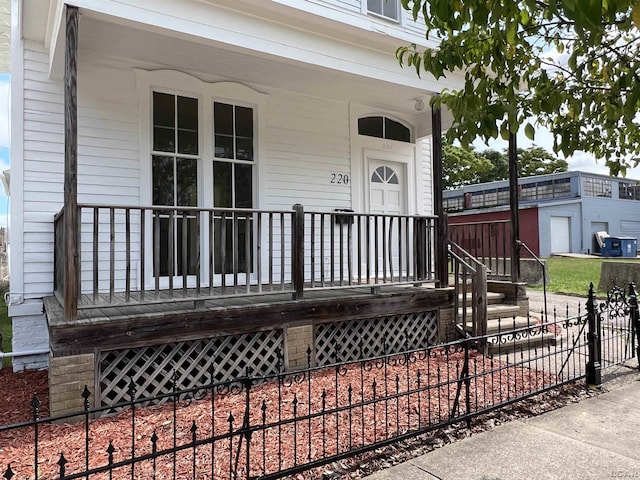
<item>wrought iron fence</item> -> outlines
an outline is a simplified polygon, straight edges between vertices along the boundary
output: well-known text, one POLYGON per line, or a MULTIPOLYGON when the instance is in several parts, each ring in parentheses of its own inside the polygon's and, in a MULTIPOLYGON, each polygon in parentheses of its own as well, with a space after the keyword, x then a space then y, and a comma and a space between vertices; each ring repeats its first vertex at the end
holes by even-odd
POLYGON ((152 398, 136 398, 136 384, 129 382, 129 402, 98 409, 89 409, 91 393, 85 387, 83 412, 56 418, 39 418, 39 400, 32 399, 32 420, 0 428, 0 465, 6 465, 3 478, 107 479, 118 478, 170 478, 267 479, 279 478, 365 452, 451 424, 472 421, 476 416, 578 379, 600 382, 600 369, 626 361, 637 352, 638 304, 634 287, 628 293, 616 288, 604 302, 598 303, 591 288, 586 312, 573 316, 552 315, 550 321, 528 317, 526 325, 518 327, 516 318, 500 321, 496 332, 394 354, 340 363, 341 347, 336 344, 332 366, 258 377, 249 373, 231 382, 215 383, 208 376, 197 389, 181 390, 176 377, 172 393, 152 398), (106 438, 101 432, 106 424, 118 424, 118 438, 106 438), (59 423, 77 420, 75 425, 59 423))

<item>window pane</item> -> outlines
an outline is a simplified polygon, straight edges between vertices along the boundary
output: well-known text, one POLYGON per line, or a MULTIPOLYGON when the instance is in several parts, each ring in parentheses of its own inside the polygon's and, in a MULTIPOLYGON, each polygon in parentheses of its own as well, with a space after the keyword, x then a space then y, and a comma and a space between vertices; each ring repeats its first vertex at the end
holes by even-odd
POLYGON ((177 255, 176 259, 177 267, 177 275, 183 275, 183 239, 186 233, 186 246, 187 250, 186 263, 186 273, 189 275, 195 275, 196 271, 198 255, 198 246, 197 223, 196 218, 192 215, 181 215, 177 218, 176 227, 176 235, 177 255))
POLYGON ((213 168, 214 184, 214 207, 225 208, 229 208, 233 207, 232 202, 232 169, 231 171, 232 164, 224 162, 214 162, 213 168))
POLYGON ((251 138, 253 137, 253 109, 251 108, 236 106, 236 128, 235 132, 237 136, 251 138))
POLYGON ((379 138, 383 138, 383 117, 367 117, 365 118, 360 118, 358 121, 358 133, 361 135, 371 136, 379 138))
POLYGON ((233 136, 221 135, 215 134, 215 149, 214 153, 215 157, 220 158, 227 158, 234 159, 233 136))
POLYGON ((176 168, 177 176, 177 205, 184 206, 197 206, 197 160, 193 159, 177 159, 177 164, 176 168))
POLYGON ((167 127, 154 127, 154 133, 153 150, 155 151, 175 153, 175 129, 167 127))
POLYGON ((382 14, 382 2, 385 0, 367 0, 367 7, 368 11, 380 14, 382 14))
POLYGON ((404 142, 410 142, 410 129, 400 123, 388 118, 385 118, 385 138, 404 142))
POLYGON ((387 183, 392 184, 397 184, 399 183, 398 180, 396 173, 391 169, 387 167, 387 183))
POLYGON ((153 95, 153 122, 154 126, 175 127, 175 95, 169 94, 154 92, 153 95))
MULTIPOLYGON (((166 276, 169 275, 169 218, 165 217, 158 217, 154 216, 153 226, 154 230, 152 238, 155 238, 156 227, 159 231, 159 246, 154 240, 153 245, 153 249, 154 259, 159 257, 159 272, 154 271, 154 275, 166 276)), ((152 266, 155 270, 155 259, 152 266)))
MULTIPOLYGON (((249 263, 249 274, 253 270, 251 258, 247 259, 246 248, 247 240, 251 246, 252 244, 252 220, 251 216, 237 215, 236 227, 238 232, 237 242, 238 254, 238 271, 240 272, 247 273, 247 263, 249 263)), ((249 256, 252 253, 250 248, 249 256)))
POLYGON ((214 102, 214 130, 216 134, 223 134, 232 135, 234 134, 233 125, 233 106, 228 104, 214 102))
POLYGON ((198 129, 198 99, 178 96, 177 100, 178 112, 178 129, 187 129, 197 131, 198 129))
POLYGON ((382 15, 388 18, 392 19, 397 20, 398 16, 398 9, 397 0, 382 0, 383 6, 383 10, 382 15))
POLYGON ((153 203, 153 205, 174 205, 174 199, 173 195, 174 191, 174 169, 173 171, 174 162, 172 157, 153 156, 152 165, 153 203))
POLYGON ((178 108, 178 153, 196 155, 198 154, 198 103, 197 99, 179 96, 177 100, 178 108))
POLYGON ((384 167, 378 167, 373 173, 372 175, 371 182, 376 183, 384 183, 384 178, 383 180, 384 174, 384 167))
POLYGON ((225 221, 218 217, 214 221, 214 273, 219 274, 223 273, 226 274, 233 273, 233 220, 226 216, 225 221), (224 252, 222 248, 222 237, 225 238, 224 252), (223 252, 224 254, 224 263, 223 260, 223 252))
POLYGON ((198 135, 197 131, 185 130, 178 130, 178 153, 183 154, 194 155, 198 155, 198 135))
POLYGON ((240 160, 244 160, 253 161, 253 140, 249 138, 250 139, 244 138, 236 138, 236 159, 240 160))
POLYGON ((252 165, 236 164, 235 167, 235 208, 252 208, 253 204, 252 199, 253 199, 252 188, 252 165))

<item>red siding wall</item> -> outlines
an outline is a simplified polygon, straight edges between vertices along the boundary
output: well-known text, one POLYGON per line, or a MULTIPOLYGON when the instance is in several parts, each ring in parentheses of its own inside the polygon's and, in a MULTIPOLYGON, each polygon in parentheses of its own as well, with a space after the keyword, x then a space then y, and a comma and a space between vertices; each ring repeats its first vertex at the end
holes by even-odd
MULTIPOLYGON (((449 216, 448 221, 450 227, 450 237, 471 253, 477 256, 489 256, 496 253, 501 257, 510 255, 510 223, 503 224, 499 221, 510 221, 510 211, 504 211, 482 212, 449 216), (466 224, 477 223, 484 223, 485 225, 476 227, 468 226, 462 230, 453 226, 462 223, 466 224)), ((534 207, 519 210, 520 239, 537 255, 539 255, 539 238, 538 209, 534 207)))

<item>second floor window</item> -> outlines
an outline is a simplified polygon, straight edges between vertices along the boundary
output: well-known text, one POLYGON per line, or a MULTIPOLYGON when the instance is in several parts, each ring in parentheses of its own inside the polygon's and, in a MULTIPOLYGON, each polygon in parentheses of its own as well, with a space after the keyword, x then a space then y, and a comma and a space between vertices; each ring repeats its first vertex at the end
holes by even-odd
POLYGON ((398 0, 367 0, 367 11, 369 12, 397 22, 399 19, 399 4, 398 0))

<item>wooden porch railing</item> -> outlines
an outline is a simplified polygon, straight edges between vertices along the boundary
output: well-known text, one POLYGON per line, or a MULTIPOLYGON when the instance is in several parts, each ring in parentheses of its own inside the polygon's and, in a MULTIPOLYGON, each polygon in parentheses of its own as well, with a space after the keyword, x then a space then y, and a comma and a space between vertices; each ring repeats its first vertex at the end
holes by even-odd
POLYGON ((487 267, 467 251, 454 242, 450 240, 448 244, 449 270, 455 290, 454 323, 464 332, 476 337, 486 335, 487 331, 487 267))
POLYGON ((448 236, 450 240, 462 248, 485 265, 494 276, 511 277, 511 271, 507 260, 512 261, 511 234, 511 222, 507 220, 498 221, 463 223, 448 223, 448 236))
MULTIPOLYGON (((298 300, 307 290, 364 286, 376 289, 383 285, 411 284, 434 280, 433 259, 435 216, 364 214, 345 212, 305 212, 300 204, 289 210, 232 209, 183 207, 147 207, 78 205, 79 240, 79 296, 77 303, 79 309, 110 305, 158 303, 168 301, 195 301, 231 296, 288 293, 298 300)), ((63 210, 54 219, 55 243, 54 291, 60 301, 64 296, 63 266, 66 262, 62 224, 63 210)))

